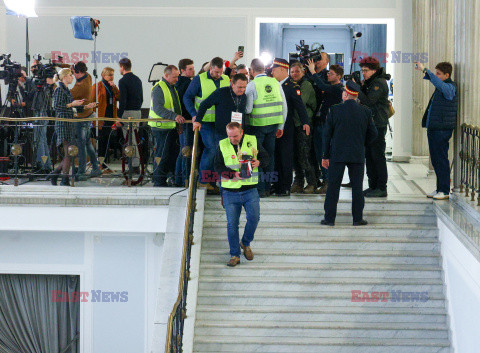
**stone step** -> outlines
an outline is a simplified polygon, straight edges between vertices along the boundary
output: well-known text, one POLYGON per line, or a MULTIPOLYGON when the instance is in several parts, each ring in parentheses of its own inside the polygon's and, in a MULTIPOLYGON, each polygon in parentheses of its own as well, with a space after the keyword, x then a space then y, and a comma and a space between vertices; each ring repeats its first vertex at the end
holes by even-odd
POLYGON ((350 277, 338 278, 317 277, 319 278, 289 277, 272 278, 270 277, 250 277, 247 282, 244 277, 234 276, 226 276, 224 279, 217 276, 209 276, 201 275, 199 282, 199 290, 224 291, 254 290, 261 291, 274 291, 280 289, 294 291, 349 291, 353 290, 372 291, 386 291, 397 290, 419 292, 427 291, 432 292, 443 291, 443 281, 439 279, 429 278, 418 279, 416 278, 367 278, 350 277))
MULTIPOLYGON (((326 227, 319 224, 311 223, 296 224, 288 223, 270 223, 262 220, 259 224, 255 233, 256 236, 263 235, 268 235, 278 237, 290 237, 295 235, 308 236, 334 236, 338 237, 345 236, 356 236, 403 237, 407 238, 416 237, 431 237, 438 238, 438 228, 436 226, 423 225, 403 224, 400 228, 398 224, 370 224, 366 226, 358 227, 354 227, 350 224, 336 224, 335 227, 326 227)), ((203 233, 202 237, 207 237, 211 235, 227 235, 226 222, 218 222, 204 222, 203 227, 203 233)), ((240 222, 240 234, 243 234, 245 222, 240 222)))
POLYGON ((438 269, 426 270, 420 267, 416 269, 388 269, 386 266, 385 269, 361 269, 362 265, 357 266, 360 268, 342 269, 336 269, 333 265, 300 264, 305 268, 291 267, 271 267, 255 265, 247 266, 243 265, 241 269, 239 268, 233 269, 228 267, 224 263, 220 264, 203 265, 200 271, 200 276, 220 276, 224 278, 233 277, 238 277, 243 278, 246 282, 251 277, 268 277, 277 279, 307 276, 311 280, 335 278, 341 279, 351 277, 366 278, 364 277, 384 279, 386 277, 394 279, 397 278, 401 279, 405 278, 420 279, 442 279, 442 273, 438 269))
MULTIPOLYGON (((291 198, 269 198, 260 200, 260 207, 262 211, 269 209, 279 210, 283 209, 292 210, 323 210, 324 206, 324 196, 319 196, 310 198, 308 197, 303 198, 295 196, 291 198)), ((366 199, 364 211, 370 211, 374 210, 379 211, 397 210, 402 211, 419 211, 432 210, 433 206, 432 201, 418 202, 397 202, 382 200, 373 201, 366 199)), ((223 210, 220 198, 214 199, 209 198, 205 202, 205 209, 209 211, 212 210, 223 210)), ((339 200, 338 206, 338 210, 351 210, 351 200, 339 200)))
MULTIPOLYGON (((256 237, 255 241, 268 241, 269 243, 276 242, 285 243, 283 242, 292 243, 303 243, 322 242, 339 243, 348 242, 371 243, 432 243, 434 244, 438 242, 438 239, 434 237, 412 237, 410 238, 402 236, 366 236, 352 234, 341 236, 323 235, 319 236, 314 235, 310 235, 298 237, 281 237, 273 235, 264 235, 256 237)), ((207 241, 212 242, 225 242, 227 235, 226 228, 223 234, 216 235, 208 233, 202 236, 202 243, 207 241)))
POLYGON ((357 329, 344 329, 312 328, 308 327, 304 328, 266 327, 268 328, 258 327, 224 327, 198 326, 195 329, 196 338, 221 337, 225 338, 225 342, 229 341, 230 337, 240 337, 244 338, 257 337, 262 337, 277 338, 279 343, 288 338, 303 338, 307 339, 314 338, 332 338, 355 339, 359 338, 366 339, 381 339, 385 340, 396 339, 441 339, 448 340, 448 330, 430 330, 426 329, 416 330, 406 330, 402 328, 396 330, 380 329, 365 329, 360 327, 357 329))
MULTIPOLYGON (((364 218, 372 224, 403 224, 407 223, 414 224, 418 224, 437 225, 437 220, 435 214, 431 211, 420 212, 410 211, 364 211, 364 218)), ((261 210, 260 222, 286 222, 294 224, 301 223, 319 223, 324 217, 324 212, 316 210, 261 210)), ((205 212, 204 221, 211 222, 226 222, 226 215, 224 211, 220 210, 209 210, 205 212)), ((339 211, 337 214, 336 223, 352 223, 352 216, 350 211, 339 211)), ((240 219, 241 222, 245 222, 245 212, 242 212, 240 219)))
MULTIPOLYGON (((354 241, 348 242, 326 242, 322 241, 308 242, 294 242, 263 241, 257 238, 251 243, 252 251, 265 249, 289 250, 341 250, 345 251, 345 254, 358 249, 376 251, 396 251, 400 253, 403 251, 429 251, 435 253, 439 253, 440 249, 440 245, 437 243, 409 243, 411 242, 403 243, 378 242, 362 243, 354 241)), ((209 250, 223 248, 228 249, 228 245, 226 241, 212 241, 206 240, 202 242, 202 249, 209 250)))
POLYGON ((243 322, 248 325, 249 323, 258 321, 262 322, 269 321, 281 323, 291 323, 292 325, 298 322, 307 322, 312 325, 316 323, 327 323, 333 325, 340 325, 351 322, 361 325, 374 323, 387 326, 414 322, 428 324, 434 324, 446 327, 446 312, 434 314, 416 314, 415 311, 404 312, 384 313, 380 314, 371 311, 343 313, 324 310, 324 312, 315 312, 317 313, 291 311, 287 312, 258 312, 254 310, 248 312, 248 306, 244 311, 232 310, 232 311, 212 309, 213 306, 198 306, 196 314, 196 322, 211 321, 221 323, 227 322, 238 324, 243 322))
MULTIPOLYGON (((354 252, 350 251, 346 255, 344 251, 335 251, 334 255, 330 250, 273 250, 264 249, 258 250, 254 248, 255 257, 254 261, 258 263, 279 263, 312 264, 382 264, 393 265, 400 264, 441 266, 441 262, 440 255, 430 252, 397 252, 364 251, 358 250, 354 252), (428 253, 424 256, 420 253, 428 253)), ((226 263, 230 258, 229 251, 226 244, 222 244, 224 249, 220 250, 203 250, 201 263, 226 263)), ((244 258, 241 258, 241 266, 245 262, 244 258)))
POLYGON ((241 341, 241 336, 239 340, 234 338, 226 342, 219 338, 201 338, 195 339, 193 352, 198 353, 214 352, 219 353, 238 353, 241 346, 241 352, 284 353, 296 353, 300 352, 319 353, 364 353, 362 352, 375 353, 398 352, 405 353, 451 353, 448 340, 442 339, 431 340, 413 339, 402 339, 383 341, 385 340, 356 339, 347 341, 340 338, 312 339, 286 339, 280 342, 262 337, 256 338, 251 338, 245 341, 241 341))
POLYGON ((242 352, 314 352, 338 352, 337 347, 348 347, 351 352, 361 352, 362 349, 366 352, 372 352, 372 347, 380 347, 384 351, 378 350, 376 352, 410 352, 421 353, 419 352, 437 353, 442 352, 441 348, 448 348, 450 344, 448 339, 410 339, 394 338, 390 339, 374 338, 352 338, 347 340, 343 338, 322 338, 284 337, 282 340, 277 337, 266 337, 262 336, 254 337, 241 337, 235 335, 227 337, 225 336, 201 337, 196 337, 194 341, 195 352, 207 351, 214 352, 237 352, 240 346, 242 352), (419 350, 419 348, 424 348, 424 350, 419 350))
POLYGON ((369 308, 385 307, 426 308, 444 308, 444 302, 445 298, 443 293, 426 293, 426 297, 422 298, 419 292, 414 298, 411 294, 403 293, 397 298, 393 297, 394 294, 390 292, 386 293, 387 301, 378 300, 375 302, 366 301, 362 302, 357 302, 353 301, 352 292, 324 292, 320 293, 312 292, 301 292, 283 291, 281 287, 278 292, 260 292, 253 290, 249 291, 245 290, 240 291, 236 291, 234 296, 230 291, 213 291, 200 290, 198 294, 198 305, 252 306, 253 307, 262 306, 266 307, 273 306, 309 307, 316 306, 328 307, 351 306, 369 308), (405 301, 399 298, 405 298, 405 301))

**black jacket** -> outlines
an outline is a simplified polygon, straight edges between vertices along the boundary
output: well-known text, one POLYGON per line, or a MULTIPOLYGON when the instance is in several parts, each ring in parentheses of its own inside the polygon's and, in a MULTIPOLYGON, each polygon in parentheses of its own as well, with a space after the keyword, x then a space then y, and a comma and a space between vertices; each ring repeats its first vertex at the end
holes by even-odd
POLYGON ((347 100, 344 103, 332 106, 327 117, 323 135, 323 159, 328 159, 332 162, 361 163, 365 163, 365 145, 373 142, 377 135, 377 130, 373 122, 371 110, 353 100, 347 100))
POLYGON ((360 102, 368 107, 372 110, 374 122, 377 127, 386 127, 388 124, 388 118, 389 106, 388 95, 389 93, 387 81, 391 79, 391 75, 385 73, 383 68, 381 68, 367 80, 363 84, 359 93, 358 98, 360 102))
POLYGON ((287 103, 288 111, 287 117, 285 125, 290 124, 294 127, 294 112, 296 111, 298 115, 302 125, 309 124, 309 119, 307 111, 303 102, 301 98, 301 91, 300 86, 296 83, 289 77, 288 77, 282 85, 287 103))

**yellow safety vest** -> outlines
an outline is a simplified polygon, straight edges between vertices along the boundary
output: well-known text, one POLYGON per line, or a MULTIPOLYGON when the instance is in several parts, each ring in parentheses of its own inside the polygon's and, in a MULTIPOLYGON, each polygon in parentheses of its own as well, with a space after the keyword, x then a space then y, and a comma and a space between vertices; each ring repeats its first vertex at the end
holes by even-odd
MULTIPOLYGON (((167 83, 162 80, 155 84, 152 88, 152 92, 155 87, 158 86, 162 89, 165 101, 164 106, 167 109, 174 112, 174 107, 173 98, 169 88, 168 89, 167 83)), ((163 122, 149 121, 148 125, 155 128, 166 129, 173 129, 177 126, 175 121, 163 122)), ((153 98, 151 98, 151 102, 149 114, 149 118, 165 119, 167 118, 162 117, 155 113, 153 109, 153 98)), ((181 107, 179 97, 175 87, 174 88, 179 107, 181 107)))
MULTIPOLYGON (((228 168, 236 171, 240 171, 240 162, 233 146, 228 138, 219 141, 219 146, 223 156, 225 164, 228 168)), ((222 188, 237 189, 245 185, 254 185, 258 184, 258 168, 254 168, 251 177, 247 179, 235 180, 221 178, 221 184, 222 188)), ((244 134, 242 143, 240 150, 243 154, 252 155, 256 155, 257 147, 257 141, 256 136, 244 134)))
MULTIPOLYGON (((213 79, 207 77, 207 71, 199 75, 201 87, 202 97, 195 96, 195 110, 198 112, 199 107, 201 103, 211 95, 217 88, 213 79)), ((211 106, 206 112, 202 120, 204 122, 215 122, 215 106, 211 106)), ((220 88, 224 87, 228 87, 230 84, 230 80, 228 76, 222 74, 220 81, 220 88)))
POLYGON ((283 124, 283 102, 278 81, 274 78, 266 76, 261 76, 254 79, 257 97, 253 104, 253 109, 250 115, 249 121, 251 126, 265 126, 279 124, 283 124))

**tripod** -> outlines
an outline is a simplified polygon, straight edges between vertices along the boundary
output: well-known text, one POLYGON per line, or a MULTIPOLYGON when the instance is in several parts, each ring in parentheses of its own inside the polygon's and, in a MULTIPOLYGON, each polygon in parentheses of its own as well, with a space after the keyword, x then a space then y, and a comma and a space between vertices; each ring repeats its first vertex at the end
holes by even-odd
MULTIPOLYGON (((14 80, 9 83, 7 97, 6 95, 5 103, 1 111, 0 115, 5 116, 8 108, 8 117, 13 118, 25 118, 25 112, 21 104, 23 100, 17 88, 18 86, 18 80, 14 80)), ((13 142, 12 140, 11 131, 8 129, 6 138, 4 144, 4 151, 6 156, 11 154, 7 147, 9 144, 12 145, 11 152, 14 157, 15 186, 18 186, 19 158, 22 154, 21 144, 19 144, 19 130, 20 126, 19 122, 15 122, 13 131, 13 142), (7 141, 12 141, 11 143, 7 141)))

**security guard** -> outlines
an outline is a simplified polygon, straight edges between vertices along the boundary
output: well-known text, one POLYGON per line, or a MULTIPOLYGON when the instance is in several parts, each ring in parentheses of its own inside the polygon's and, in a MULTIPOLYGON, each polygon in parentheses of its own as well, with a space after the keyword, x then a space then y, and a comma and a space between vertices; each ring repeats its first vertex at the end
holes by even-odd
POLYGON ((295 132, 294 113, 297 112, 301 125, 307 136, 310 134, 309 118, 304 104, 301 98, 301 91, 300 86, 293 81, 289 76, 288 72, 289 68, 289 63, 284 59, 278 59, 276 58, 273 63, 272 70, 272 74, 275 79, 281 83, 287 102, 288 112, 283 133, 276 141, 275 154, 275 169, 278 173, 278 180, 274 186, 274 191, 277 196, 289 196, 293 180, 293 161, 294 139, 295 132))
POLYGON ((269 161, 268 155, 265 150, 258 142, 256 136, 244 134, 241 125, 237 122, 230 122, 226 127, 227 137, 219 142, 215 158, 215 168, 221 181, 223 204, 226 212, 227 220, 227 231, 231 258, 227 265, 234 268, 240 261, 241 248, 243 249, 245 258, 250 261, 254 259, 250 245, 254 238, 254 234, 260 218, 259 195, 257 189, 259 166, 266 167, 269 161), (251 173, 249 178, 241 178, 241 162, 247 158, 238 159, 243 155, 251 156, 251 173), (247 221, 241 242, 239 245, 239 219, 242 207, 245 208, 247 221))
MULTIPOLYGON (((194 123, 200 104, 219 88, 231 86, 229 77, 223 74, 223 67, 224 63, 222 58, 216 57, 210 61, 210 68, 208 72, 204 72, 193 78, 185 94, 183 99, 185 106, 192 117, 194 123)), ((199 167, 201 174, 199 182, 207 187, 207 191, 216 193, 218 190, 214 187, 212 182, 203 176, 210 175, 213 170, 214 157, 218 141, 216 141, 215 134, 215 107, 210 107, 207 111, 203 118, 200 132, 205 148, 202 154, 199 167)))
POLYGON ((322 166, 328 170, 328 185, 324 207, 326 215, 320 224, 333 226, 335 221, 340 188, 346 166, 347 166, 352 187, 352 204, 353 226, 367 225, 367 221, 363 219, 364 197, 362 190, 365 164, 365 146, 375 140, 377 133, 373 120, 371 110, 357 102, 357 97, 361 87, 352 81, 348 81, 342 96, 343 103, 332 106, 327 116, 324 133, 322 166))
POLYGON ((149 121, 148 124, 151 128, 154 139, 154 145, 153 179, 155 187, 167 186, 166 180, 169 172, 174 172, 176 157, 178 154, 178 134, 176 130, 176 123, 182 124, 186 121, 182 115, 180 102, 177 91, 174 85, 178 81, 179 71, 174 65, 170 65, 165 68, 162 80, 155 84, 151 91, 151 103, 150 107, 149 118, 166 119, 171 120, 171 122, 161 122, 149 121))
POLYGON ((265 67, 261 60, 257 58, 252 60, 250 67, 250 74, 255 78, 248 83, 246 90, 247 101, 246 104, 246 113, 250 114, 249 119, 249 128, 248 132, 256 136, 258 144, 263 146, 269 155, 270 160, 267 169, 261 169, 261 179, 258 185, 258 190, 261 197, 266 197, 270 195, 270 186, 271 182, 275 181, 274 170, 275 143, 276 137, 282 136, 285 122, 287 117, 287 106, 284 93, 279 83, 273 78, 267 76, 265 72, 265 67))

